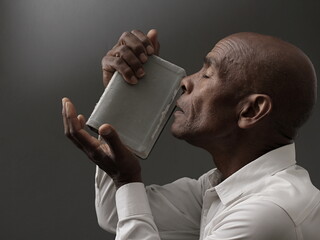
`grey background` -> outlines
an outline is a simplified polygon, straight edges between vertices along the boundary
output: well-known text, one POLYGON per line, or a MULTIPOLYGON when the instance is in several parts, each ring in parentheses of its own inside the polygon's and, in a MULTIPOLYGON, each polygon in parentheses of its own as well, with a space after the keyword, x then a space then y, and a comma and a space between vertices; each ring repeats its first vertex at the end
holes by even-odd
MULTIPOLYGON (((199 69, 206 54, 219 39, 232 33, 242 31, 252 31, 277 36, 294 44, 303 49, 312 60, 319 76, 320 66, 320 35, 319 31, 320 15, 320 1, 311 1, 275 0, 263 1, 251 0, 171 1, 67 0, 0 0, 0 91, 1 127, 0 150, 1 155, 0 176, 1 201, 0 224, 0 239, 113 239, 114 236, 103 231, 97 225, 94 208, 94 165, 64 137, 61 118, 61 97, 68 96, 73 100, 80 112, 88 117, 103 90, 100 65, 101 58, 114 44, 122 32, 134 29, 139 29, 145 32, 152 27, 158 29, 161 46, 160 56, 185 68, 189 74, 199 69)), ((142 163, 145 182, 163 184, 184 176, 196 178, 214 166, 208 154, 173 138, 167 126, 148 160, 142 163)), ((320 151, 319 136, 320 109, 318 104, 312 117, 302 130, 297 141, 298 163, 308 169, 315 185, 320 188, 319 165, 319 155, 320 151)))

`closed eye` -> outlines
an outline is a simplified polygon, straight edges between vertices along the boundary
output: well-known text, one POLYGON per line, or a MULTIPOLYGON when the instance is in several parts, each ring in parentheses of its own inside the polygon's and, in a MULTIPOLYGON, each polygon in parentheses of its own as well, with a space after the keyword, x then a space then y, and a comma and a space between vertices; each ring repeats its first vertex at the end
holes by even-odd
POLYGON ((211 78, 207 75, 203 75, 203 78, 211 78))

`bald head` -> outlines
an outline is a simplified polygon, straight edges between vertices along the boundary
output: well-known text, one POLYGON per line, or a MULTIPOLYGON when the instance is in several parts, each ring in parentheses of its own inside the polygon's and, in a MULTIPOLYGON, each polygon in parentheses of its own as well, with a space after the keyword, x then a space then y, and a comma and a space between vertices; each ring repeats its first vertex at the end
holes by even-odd
POLYGON ((312 64, 308 57, 299 49, 291 44, 273 37, 254 33, 236 33, 218 42, 213 51, 220 57, 219 61, 219 73, 220 77, 228 82, 235 82, 238 86, 237 96, 240 98, 256 93, 268 95, 272 101, 271 122, 276 130, 281 134, 289 138, 294 138, 298 130, 309 117, 316 100, 316 75, 312 64))

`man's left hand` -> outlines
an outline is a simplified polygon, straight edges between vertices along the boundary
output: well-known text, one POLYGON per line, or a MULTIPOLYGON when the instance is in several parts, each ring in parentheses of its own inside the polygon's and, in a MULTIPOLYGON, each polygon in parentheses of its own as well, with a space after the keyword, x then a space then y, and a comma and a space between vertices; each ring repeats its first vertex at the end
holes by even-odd
POLYGON ((124 146, 115 130, 108 124, 102 125, 99 129, 99 133, 103 140, 99 140, 92 136, 84 129, 85 125, 85 119, 83 115, 77 115, 75 107, 69 99, 63 97, 62 102, 63 107, 62 112, 65 135, 79 148, 96 164, 112 178, 117 188, 128 183, 135 182, 142 182, 141 173, 141 167, 139 161, 135 156, 128 148, 124 146))

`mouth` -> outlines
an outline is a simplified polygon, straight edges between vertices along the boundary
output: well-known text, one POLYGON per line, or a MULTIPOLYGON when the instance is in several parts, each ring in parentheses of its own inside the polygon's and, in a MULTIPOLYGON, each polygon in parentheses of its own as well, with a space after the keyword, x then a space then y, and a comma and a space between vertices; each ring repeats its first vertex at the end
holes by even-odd
POLYGON ((175 113, 180 114, 178 113, 183 114, 184 112, 177 104, 176 106, 175 113))

